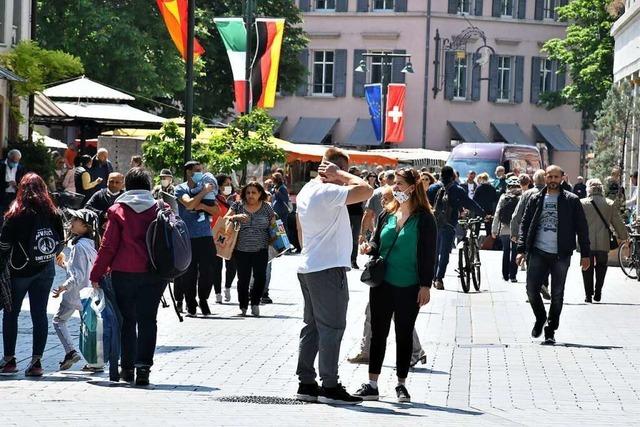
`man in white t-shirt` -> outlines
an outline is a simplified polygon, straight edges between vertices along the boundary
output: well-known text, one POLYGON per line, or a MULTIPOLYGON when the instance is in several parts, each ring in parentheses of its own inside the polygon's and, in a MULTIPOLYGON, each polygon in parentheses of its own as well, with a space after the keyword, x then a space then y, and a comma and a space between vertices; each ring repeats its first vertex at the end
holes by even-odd
POLYGON ((331 147, 325 153, 316 178, 305 185, 296 197, 299 240, 302 246, 301 259, 298 275, 304 299, 304 326, 300 335, 299 355, 297 373, 300 383, 297 395, 298 400, 335 404, 360 404, 362 399, 350 395, 338 381, 338 364, 341 341, 346 325, 346 317, 349 296, 346 273, 351 264, 352 237, 347 205, 362 202, 370 198, 373 191, 366 181, 347 172, 349 159, 343 151, 331 147), (319 362, 319 374, 322 381, 322 388, 317 385, 314 364, 317 355, 319 362))

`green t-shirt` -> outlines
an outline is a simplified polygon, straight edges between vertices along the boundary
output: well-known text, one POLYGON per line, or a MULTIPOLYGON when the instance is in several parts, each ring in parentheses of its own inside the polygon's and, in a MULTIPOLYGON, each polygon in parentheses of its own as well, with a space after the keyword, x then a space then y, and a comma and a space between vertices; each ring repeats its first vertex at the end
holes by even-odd
POLYGON ((386 223, 381 232, 380 254, 385 260, 385 281, 394 286, 401 287, 407 287, 419 284, 417 265, 418 223, 418 218, 414 216, 408 219, 400 233, 391 253, 388 253, 397 235, 396 229, 397 223, 397 219, 395 215, 390 215, 386 223))

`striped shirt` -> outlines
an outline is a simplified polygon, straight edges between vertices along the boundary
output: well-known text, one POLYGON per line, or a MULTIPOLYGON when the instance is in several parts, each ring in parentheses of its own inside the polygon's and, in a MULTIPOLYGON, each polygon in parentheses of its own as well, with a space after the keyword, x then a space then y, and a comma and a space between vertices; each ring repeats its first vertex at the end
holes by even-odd
POLYGON ((274 216, 273 208, 267 203, 263 202, 259 210, 253 213, 246 210, 243 202, 235 202, 230 208, 237 214, 247 214, 249 217, 249 221, 245 223, 240 223, 240 228, 235 249, 244 252, 256 252, 268 248, 270 237, 269 231, 271 222, 274 216))

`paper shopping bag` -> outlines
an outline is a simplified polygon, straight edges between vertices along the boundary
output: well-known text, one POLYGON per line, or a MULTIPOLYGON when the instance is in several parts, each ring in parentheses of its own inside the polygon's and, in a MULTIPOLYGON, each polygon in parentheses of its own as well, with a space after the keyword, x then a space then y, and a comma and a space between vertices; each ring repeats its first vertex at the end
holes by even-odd
POLYGON ((238 237, 239 225, 225 217, 219 217, 212 230, 213 234, 214 242, 216 248, 217 256, 227 260, 231 259, 235 246, 238 237))

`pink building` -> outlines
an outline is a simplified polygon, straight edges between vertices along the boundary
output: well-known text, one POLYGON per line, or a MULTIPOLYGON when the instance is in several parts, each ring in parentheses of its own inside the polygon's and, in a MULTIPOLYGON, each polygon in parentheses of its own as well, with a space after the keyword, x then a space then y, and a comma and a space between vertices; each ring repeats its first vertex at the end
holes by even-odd
POLYGON ((555 7, 560 0, 298 0, 304 15, 304 28, 311 40, 300 58, 309 70, 308 81, 293 94, 279 97, 272 115, 285 119, 279 131, 280 136, 293 142, 370 146, 376 145, 363 94, 364 84, 380 82, 385 68, 380 57, 362 57, 363 53, 389 52, 410 54, 414 74, 402 73, 405 64, 402 58, 394 60, 386 69, 392 83, 407 82, 407 95, 405 111, 406 138, 401 147, 447 150, 459 142, 506 141, 512 143, 538 145, 550 161, 562 164, 573 179, 578 174, 581 140, 580 115, 565 105, 548 111, 537 104, 541 93, 560 90, 566 82, 564 74, 556 74, 557 66, 540 52, 541 45, 550 38, 563 37, 567 25, 555 21, 555 7), (471 27, 477 27, 463 43, 453 46, 453 39, 471 27), (368 66, 365 73, 355 71, 363 58, 368 66), (483 48, 482 32, 488 47, 483 48))

